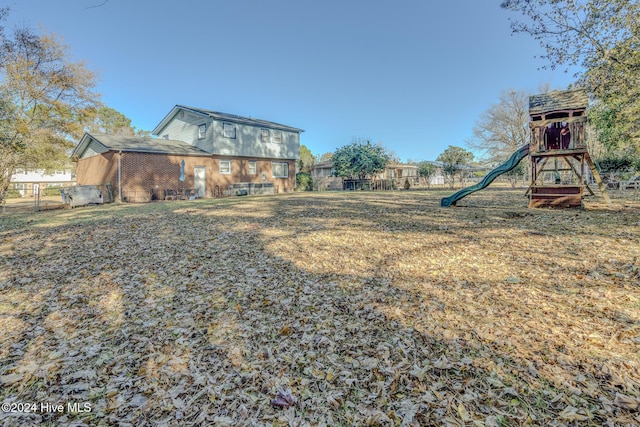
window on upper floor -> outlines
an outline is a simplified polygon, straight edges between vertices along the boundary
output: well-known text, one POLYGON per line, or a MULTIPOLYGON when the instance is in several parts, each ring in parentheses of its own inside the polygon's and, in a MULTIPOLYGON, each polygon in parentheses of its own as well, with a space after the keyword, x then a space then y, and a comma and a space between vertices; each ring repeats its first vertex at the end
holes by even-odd
POLYGON ((261 142, 265 143, 268 142, 269 142, 269 130, 267 129, 261 129, 261 142))
POLYGON ((206 124, 200 124, 198 127, 198 139, 204 139, 206 135, 206 124))
POLYGON ((162 136, 163 139, 168 140, 169 138, 169 134, 166 134, 162 136))
POLYGON ((219 165, 219 173, 222 174, 231 174, 232 172, 232 164, 231 160, 220 160, 219 165))
POLYGON ((271 142, 278 143, 282 143, 282 132, 280 131, 273 131, 273 141, 271 142))
POLYGON ((236 137, 236 126, 232 124, 227 123, 223 123, 223 136, 227 138, 235 139, 236 137))
POLYGON ((287 178, 288 176, 288 163, 286 162, 272 162, 272 176, 275 178, 287 178))
POLYGON ((248 166, 249 174, 253 175, 257 174, 257 161, 253 160, 251 160, 248 162, 248 166))

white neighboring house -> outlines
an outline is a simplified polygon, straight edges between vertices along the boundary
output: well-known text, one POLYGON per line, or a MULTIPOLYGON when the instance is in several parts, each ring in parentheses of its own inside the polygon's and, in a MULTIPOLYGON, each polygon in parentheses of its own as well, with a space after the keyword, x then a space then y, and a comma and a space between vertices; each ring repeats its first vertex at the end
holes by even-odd
POLYGON ((59 170, 47 173, 45 170, 37 170, 17 169, 11 178, 11 185, 9 189, 17 190, 22 197, 29 196, 33 196, 46 188, 57 187, 68 187, 76 184, 76 178, 71 169, 59 170))

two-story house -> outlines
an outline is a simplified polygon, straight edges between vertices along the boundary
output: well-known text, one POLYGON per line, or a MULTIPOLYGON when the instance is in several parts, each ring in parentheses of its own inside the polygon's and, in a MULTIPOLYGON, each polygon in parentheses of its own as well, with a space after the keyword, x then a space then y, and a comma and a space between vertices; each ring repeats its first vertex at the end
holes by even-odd
POLYGON ((75 184, 75 176, 70 168, 51 171, 17 168, 11 176, 11 184, 10 188, 14 190, 22 197, 35 195, 39 192, 48 188, 52 188, 56 189, 70 186, 75 184))
POLYGON ((246 187, 262 186, 276 192, 293 192, 295 185, 295 165, 299 155, 301 129, 268 121, 184 106, 176 105, 151 132, 159 138, 96 134, 85 134, 72 154, 77 163, 76 173, 78 185, 108 185, 113 189, 114 198, 126 201, 144 201, 163 198, 167 189, 196 189, 199 197, 217 196, 240 184, 246 187))

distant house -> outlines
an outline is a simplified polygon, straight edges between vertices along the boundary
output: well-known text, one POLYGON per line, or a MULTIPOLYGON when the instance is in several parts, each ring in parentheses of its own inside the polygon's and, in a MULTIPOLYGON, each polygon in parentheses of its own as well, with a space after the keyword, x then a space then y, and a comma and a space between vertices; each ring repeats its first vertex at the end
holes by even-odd
POLYGON ((211 197, 231 192, 235 188, 264 189, 268 192, 284 192, 293 191, 295 184, 295 165, 299 155, 301 129, 268 121, 184 106, 176 105, 162 120, 152 132, 157 138, 86 133, 75 148, 73 156, 77 163, 76 173, 78 185, 108 185, 113 189, 115 198, 125 201, 145 201, 164 198, 168 190, 192 189, 197 191, 198 197, 211 197))
POLYGON ((399 163, 400 162, 389 162, 386 167, 384 173, 380 174, 379 179, 389 179, 402 180, 403 183, 405 179, 409 179, 409 181, 412 185, 418 183, 418 168, 416 165, 399 163))
POLYGON ((76 181, 76 177, 70 168, 52 171, 21 169, 20 168, 15 171, 10 180, 11 184, 9 188, 15 190, 21 197, 32 196, 48 188, 60 188, 74 185, 76 181))
POLYGON ((319 162, 314 164, 314 167, 311 174, 314 179, 317 178, 333 177, 333 171, 334 173, 333 165, 332 161, 325 161, 319 162))
POLYGON ((317 162, 311 172, 314 184, 314 189, 319 190, 343 190, 342 178, 335 177, 333 174, 334 170, 332 161, 317 162))
MULTIPOLYGON (((390 179, 413 178, 417 178, 418 174, 416 165, 399 163, 400 162, 389 162, 386 167, 384 172, 382 172, 374 177, 377 179, 390 179)), ((323 177, 328 177, 333 176, 333 163, 330 161, 315 163, 312 175, 314 178, 323 177)))
MULTIPOLYGON (((418 171, 416 165, 406 164, 395 162, 389 162, 384 171, 372 178, 377 181, 386 180, 394 180, 397 184, 402 185, 405 179, 409 179, 410 184, 414 185, 418 184, 418 171)), ((339 190, 343 189, 343 182, 341 178, 337 178, 333 176, 334 169, 332 161, 323 161, 315 164, 312 173, 313 178, 317 188, 323 190, 339 190)))
POLYGON ((445 179, 443 171, 443 163, 438 161, 426 161, 431 164, 435 167, 435 172, 429 179, 429 185, 445 185, 445 179))

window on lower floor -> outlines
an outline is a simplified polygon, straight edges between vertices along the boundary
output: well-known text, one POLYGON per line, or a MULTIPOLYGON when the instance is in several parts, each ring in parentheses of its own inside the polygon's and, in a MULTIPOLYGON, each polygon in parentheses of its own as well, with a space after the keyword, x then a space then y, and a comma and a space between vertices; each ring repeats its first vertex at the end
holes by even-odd
POLYGON ((257 174, 257 161, 253 160, 250 160, 248 163, 249 174, 253 175, 257 174))
POLYGON ((288 176, 288 163, 286 162, 272 162, 272 176, 275 178, 287 178, 288 176))
POLYGON ((232 173, 231 164, 231 160, 220 160, 219 165, 219 170, 220 174, 230 174, 232 173))

